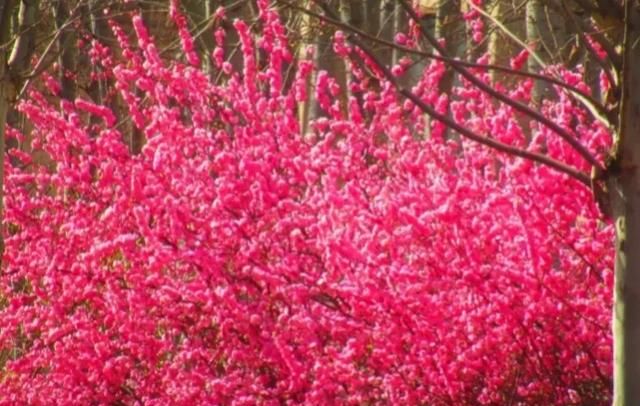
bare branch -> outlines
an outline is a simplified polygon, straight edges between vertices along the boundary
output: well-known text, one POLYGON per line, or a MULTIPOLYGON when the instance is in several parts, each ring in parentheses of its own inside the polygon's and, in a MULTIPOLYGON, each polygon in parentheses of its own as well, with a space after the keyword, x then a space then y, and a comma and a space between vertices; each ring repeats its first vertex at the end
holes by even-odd
POLYGON ((466 138, 502 152, 534 161, 566 174, 582 183, 586 186, 590 187, 590 180, 588 175, 574 168, 554 159, 542 154, 533 152, 506 144, 494 139, 482 136, 457 123, 447 116, 439 113, 413 93, 400 85, 390 70, 380 62, 366 46, 360 41, 351 36, 350 41, 360 48, 374 63, 382 72, 385 78, 404 96, 415 104, 425 113, 434 119, 439 121, 466 138))
POLYGON ((276 0, 281 4, 309 15, 320 20, 349 32, 357 34, 361 37, 373 42, 390 47, 392 47, 405 53, 416 55, 445 62, 451 64, 456 64, 461 66, 483 70, 493 70, 516 76, 526 77, 550 83, 564 89, 590 112, 592 116, 610 128, 615 120, 614 114, 590 95, 586 94, 581 90, 555 77, 519 70, 515 70, 509 67, 492 64, 483 64, 465 61, 407 47, 373 36, 353 26, 336 19, 320 14, 308 9, 284 0, 276 0))
MULTIPOLYGON (((436 50, 442 55, 438 59, 449 62, 451 66, 474 85, 486 93, 539 122, 556 133, 568 143, 592 166, 603 169, 602 164, 569 132, 538 112, 523 104, 504 95, 482 81, 466 68, 469 64, 448 57, 445 51, 438 42, 428 31, 413 9, 404 0, 398 0, 409 14, 418 24, 422 33, 436 50)), ((334 23, 350 32, 361 34, 367 38, 371 37, 349 25, 341 22, 321 0, 312 0, 318 4, 329 17, 324 16, 294 5, 282 0, 277 1, 294 8, 303 10, 313 16, 323 18, 327 21, 334 23)), ((594 100, 595 104, 587 103, 586 107, 595 117, 607 125, 610 125, 607 111, 594 100)), ((589 102, 587 98, 581 97, 582 93, 575 89, 575 95, 581 101, 589 102)), ((408 52, 416 52, 407 48, 399 48, 408 52)), ((376 38, 377 42, 390 43, 376 38)))
MULTIPOLYGON (((508 105, 545 126, 557 134, 576 150, 589 164, 597 168, 603 168, 602 164, 568 131, 564 129, 537 111, 522 103, 512 99, 488 85, 464 67, 458 64, 451 64, 452 68, 454 69, 475 86, 484 92, 508 105)), ((444 56, 447 56, 446 51, 434 37, 429 32, 423 21, 418 16, 412 6, 404 0, 398 0, 404 9, 420 28, 422 34, 437 51, 444 56)))
MULTIPOLYGON (((462 136, 471 140, 505 153, 534 161, 554 169, 571 177, 577 180, 586 186, 590 187, 590 177, 586 174, 573 167, 542 154, 533 152, 506 144, 494 139, 482 136, 463 126, 454 121, 449 117, 438 112, 432 107, 427 104, 419 97, 409 90, 402 87, 388 67, 379 61, 372 51, 354 35, 351 32, 348 37, 351 42, 363 51, 366 55, 382 73, 386 80, 390 82, 398 92, 410 100, 416 105, 426 114, 434 119, 439 121, 462 136)), ((336 19, 331 10, 327 8, 325 4, 319 4, 325 13, 336 19)), ((417 17, 415 14, 412 9, 413 17, 417 17)), ((320 0, 313 0, 318 4, 320 0)))

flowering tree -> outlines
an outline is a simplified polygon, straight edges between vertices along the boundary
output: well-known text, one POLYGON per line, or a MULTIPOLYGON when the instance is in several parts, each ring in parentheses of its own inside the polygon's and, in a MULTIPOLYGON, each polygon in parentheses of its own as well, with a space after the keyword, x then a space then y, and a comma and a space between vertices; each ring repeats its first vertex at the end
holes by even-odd
MULTIPOLYGON (((237 19, 233 24, 242 44, 243 66, 239 72, 225 59, 223 30, 216 31, 212 63, 227 80, 217 85, 205 73, 176 1, 169 12, 182 41, 183 60, 164 60, 139 15, 133 15, 134 41, 114 21, 110 25, 120 44, 117 51, 91 41, 89 54, 125 103, 132 123, 147 139, 139 154, 129 151, 113 111, 84 97, 59 101, 60 84, 48 77, 19 107, 33 124, 33 148, 47 155, 44 160, 14 149, 6 166, 6 245, 0 289, 0 404, 230 404, 354 404, 502 405, 507 404, 606 404, 611 401, 612 347, 609 323, 613 281, 613 227, 603 220, 584 174, 604 159, 612 133, 568 93, 543 106, 528 141, 513 104, 499 103, 476 85, 489 83, 487 72, 478 69, 455 90, 463 101, 451 103, 437 89, 447 64, 433 61, 412 90, 397 92, 395 77, 406 65, 385 69, 356 37, 337 32, 335 50, 350 60, 351 77, 346 89, 320 70, 311 95, 306 84, 313 72, 312 49, 295 61, 278 13, 268 1, 259 0, 259 29, 237 19), (301 134, 297 105, 313 96, 324 113, 301 134), (443 122, 471 137, 453 141, 442 136, 443 122), (545 123, 551 122, 580 142, 576 149, 545 123), (285 79, 287 65, 296 66, 291 84, 285 79), (442 120, 426 124, 424 112, 442 120), (432 126, 429 139, 424 139, 425 125, 432 126)), ((531 80, 499 94, 526 105, 531 96, 531 80)), ((588 91, 579 74, 558 70, 564 80, 580 92, 588 91)), ((25 137, 18 129, 9 128, 8 137, 25 137)), ((421 35, 417 26, 404 36, 421 35)))
MULTIPOLYGON (((571 80, 557 81, 551 77, 564 74, 547 68, 547 77, 532 76, 545 82, 552 82, 568 91, 576 103, 584 106, 590 114, 614 134, 613 143, 604 160, 582 138, 575 123, 564 126, 492 86, 476 76, 468 67, 473 66, 486 69, 497 69, 483 64, 464 63, 449 57, 447 49, 430 34, 427 26, 411 3, 401 0, 399 4, 410 17, 418 37, 412 39, 414 46, 418 39, 425 40, 439 53, 438 59, 443 60, 465 80, 484 93, 507 105, 566 142, 591 168, 591 188, 595 199, 604 215, 615 220, 616 230, 616 264, 613 315, 615 405, 631 405, 640 403, 640 390, 632 384, 640 372, 640 330, 638 316, 640 309, 640 280, 634 271, 640 258, 636 254, 640 236, 640 224, 636 212, 639 184, 636 172, 638 165, 638 145, 640 98, 635 90, 640 76, 635 45, 640 38, 640 6, 629 1, 602 1, 592 2, 576 1, 572 6, 592 16, 595 32, 578 31, 577 36, 601 66, 600 85, 605 93, 603 105, 589 96, 587 89, 570 88, 571 80)), ((454 104, 446 94, 440 105, 434 107, 423 101, 414 89, 404 89, 395 77, 402 73, 402 67, 387 68, 357 37, 352 36, 352 41, 359 49, 364 60, 403 95, 431 117, 453 129, 464 137, 508 153, 527 158, 565 173, 584 183, 587 175, 579 167, 547 154, 536 154, 508 143, 502 143, 448 117, 446 109, 454 104)), ((525 62, 532 50, 524 44, 525 50, 511 62, 511 69, 496 68, 511 73, 525 62)), ((344 26, 330 9, 326 2, 314 1, 331 19, 332 24, 344 26)), ((474 0, 467 3, 473 10, 467 17, 473 20, 477 13, 487 16, 474 0)), ((580 29, 585 29, 571 14, 566 2, 560 2, 573 23, 580 29)), ((482 28, 481 20, 471 24, 474 37, 482 28)), ((362 36, 362 31, 349 27, 350 31, 362 36)))

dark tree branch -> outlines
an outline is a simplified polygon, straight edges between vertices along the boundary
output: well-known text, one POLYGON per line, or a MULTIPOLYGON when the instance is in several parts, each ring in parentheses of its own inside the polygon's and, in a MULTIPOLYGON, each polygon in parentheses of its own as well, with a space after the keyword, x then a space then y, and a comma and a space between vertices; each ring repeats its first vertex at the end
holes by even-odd
POLYGON ((291 8, 309 15, 319 20, 360 36, 372 42, 391 47, 403 52, 441 61, 450 64, 456 64, 464 67, 473 68, 481 70, 493 70, 511 75, 525 77, 549 83, 555 85, 568 91, 571 96, 588 109, 592 116, 610 127, 616 118, 614 113, 610 111, 598 101, 591 96, 559 79, 549 76, 521 70, 515 70, 509 67, 491 64, 482 64, 470 62, 444 56, 407 47, 373 36, 353 26, 336 19, 323 15, 284 0, 277 0, 278 2, 291 8))
MULTIPOLYGON (((380 71, 386 80, 390 82, 398 92, 418 106, 423 112, 466 138, 502 152, 534 161, 554 169, 560 172, 568 175, 588 187, 592 186, 591 185, 590 177, 586 174, 575 168, 545 155, 527 150, 503 143, 497 140, 480 135, 454 121, 449 117, 439 113, 432 107, 427 104, 419 97, 409 90, 402 87, 388 67, 381 63, 369 48, 351 32, 348 37, 350 41, 356 46, 361 49, 364 53, 380 71)), ((330 9, 324 4, 320 3, 320 0, 314 0, 332 20, 338 20, 330 9)), ((593 157, 594 165, 602 166, 593 157)), ((462 68, 468 75, 472 74, 462 68)), ((496 92, 492 88, 491 91, 496 92)), ((542 117, 547 121, 546 117, 542 117)), ((577 144, 583 148, 581 144, 577 144)), ((587 151, 588 156, 591 156, 587 151)))
MULTIPOLYGON (((591 165, 597 168, 603 168, 601 163, 569 132, 540 113, 525 105, 504 95, 485 83, 464 67, 457 64, 451 64, 452 68, 454 69, 475 86, 489 95, 499 100, 538 122, 557 134, 570 145, 591 165)), ((418 25, 422 34, 433 47, 441 54, 447 56, 446 51, 430 33, 411 5, 404 0, 398 0, 407 13, 418 25)))
POLYGON ((385 79, 389 81, 397 90, 397 91, 416 105, 426 114, 457 132, 462 136, 478 143, 508 154, 531 160, 552 168, 577 180, 586 186, 590 187, 590 179, 588 175, 568 165, 540 153, 533 152, 506 144, 494 139, 482 136, 459 124, 447 116, 438 112, 433 108, 427 104, 411 91, 404 88, 400 85, 390 70, 380 62, 370 50, 360 41, 355 36, 351 36, 350 41, 364 52, 366 55, 382 73, 385 79))
MULTIPOLYGON (((537 121, 557 134, 568 143, 591 165, 600 170, 604 170, 602 164, 569 132, 538 112, 523 104, 499 92, 479 79, 462 64, 458 63, 450 63, 453 68, 470 82, 484 92, 537 121)), ((403 0, 398 0, 409 15, 418 25, 422 34, 428 41, 443 57, 453 61, 439 43, 428 31, 423 22, 410 5, 403 0)), ((323 0, 313 0, 323 11, 327 15, 323 17, 339 22, 339 19, 323 0)), ((586 184, 590 185, 589 176, 573 168, 569 168, 578 174, 577 179, 586 184)), ((401 93, 412 92, 400 88, 392 74, 393 82, 401 93)), ((349 32, 355 32, 354 28, 342 22, 339 26, 347 28, 349 32)), ((444 120, 432 115, 432 117, 448 125, 447 121, 461 128, 450 120, 444 120)), ((384 66, 377 63, 382 71, 391 72, 384 66)), ((450 127, 462 135, 467 136, 455 127, 450 127)), ((279 0, 281 3, 298 8, 285 1, 279 0)), ((476 137, 483 139, 488 139, 479 135, 471 133, 476 137)), ((420 103, 425 104, 416 96, 411 94, 421 102, 417 104, 421 109, 420 103)), ((438 115, 433 109, 425 105, 429 110, 438 115)), ((309 13, 314 13, 310 10, 304 10, 309 13)), ((520 149, 502 144, 510 148, 520 149)), ((529 154, 529 151, 520 150, 529 154)), ((543 156, 547 160, 551 158, 543 156)), ((565 168, 562 172, 567 173, 565 168)), ((539 162, 539 159, 533 159, 539 162)), ((358 41, 363 46, 365 45, 358 41)))

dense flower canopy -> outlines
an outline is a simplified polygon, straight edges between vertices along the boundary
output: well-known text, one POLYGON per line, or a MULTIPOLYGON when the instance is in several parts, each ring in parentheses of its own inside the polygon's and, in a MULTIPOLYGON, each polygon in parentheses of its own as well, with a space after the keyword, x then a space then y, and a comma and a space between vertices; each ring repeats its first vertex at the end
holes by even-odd
MULTIPOLYGON (((6 217, 9 233, 0 288, 1 404, 277 405, 282 404, 343 405, 606 404, 610 401, 611 367, 610 309, 613 259, 611 226, 601 220, 590 191, 578 182, 548 168, 467 141, 444 140, 441 125, 427 122, 414 104, 403 101, 391 85, 373 80, 354 62, 348 90, 322 71, 315 76, 310 58, 294 61, 276 11, 260 0, 261 31, 257 33, 241 20, 233 23, 242 42, 243 70, 234 71, 219 46, 211 57, 226 81, 214 82, 203 70, 178 9, 171 10, 182 39, 186 63, 162 59, 139 16, 133 17, 137 38, 132 43, 116 23, 111 24, 121 43, 117 53, 94 42, 91 55, 129 107, 128 116, 147 139, 139 154, 132 154, 123 140, 123 127, 110 110, 81 97, 73 103, 56 98, 56 82, 32 93, 20 108, 33 124, 33 148, 47 154, 46 161, 12 149, 7 167, 6 217), (325 113, 302 135, 296 106, 313 95, 325 113), (284 67, 296 65, 293 83, 285 83, 284 67), (313 77, 318 84, 309 96, 307 81, 313 77)), ((487 136, 549 155, 580 168, 588 167, 573 150, 541 126, 523 131, 518 115, 463 82, 450 108, 457 121, 487 136)), ((544 114, 574 132, 595 154, 609 144, 609 134, 565 97, 544 106, 544 114)), ((446 66, 434 61, 414 89, 426 102, 439 106, 448 103, 436 85, 446 66)), ((532 83, 524 82, 509 95, 527 101, 532 83)), ((563 73, 580 86, 580 76, 563 73)))

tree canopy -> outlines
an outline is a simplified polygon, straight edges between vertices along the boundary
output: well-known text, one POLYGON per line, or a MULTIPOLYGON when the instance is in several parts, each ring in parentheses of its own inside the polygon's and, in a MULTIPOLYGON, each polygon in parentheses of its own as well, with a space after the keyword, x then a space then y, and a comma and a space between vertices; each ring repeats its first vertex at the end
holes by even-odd
MULTIPOLYGON (((611 316, 626 231, 619 221, 634 215, 621 209, 617 194, 629 175, 611 151, 625 128, 624 73, 612 56, 630 59, 623 46, 606 49, 615 31, 601 41, 586 30, 576 52, 582 52, 583 64, 546 63, 536 71, 528 61, 539 56, 531 45, 496 67, 489 52, 474 60, 454 56, 455 46, 435 41, 425 4, 400 2, 388 11, 393 30, 381 26, 377 36, 333 2, 251 1, 251 15, 232 5, 211 10, 198 22, 188 2, 171 1, 167 12, 175 47, 149 33, 150 16, 141 8, 119 4, 123 14, 104 14, 103 38, 77 24, 75 58, 84 58, 90 70, 65 71, 64 53, 25 84, 21 100, 15 100, 3 134, 10 146, 4 166, 4 253, 0 283, 0 404, 251 405, 309 404, 326 405, 607 405, 613 400, 614 353, 611 316)), ((492 21, 489 7, 474 1, 464 10, 457 8, 465 35, 480 43, 492 21)), ((622 388, 615 399, 633 399, 633 389, 622 388)), ((625 4, 628 20, 637 7, 625 4)))

